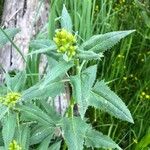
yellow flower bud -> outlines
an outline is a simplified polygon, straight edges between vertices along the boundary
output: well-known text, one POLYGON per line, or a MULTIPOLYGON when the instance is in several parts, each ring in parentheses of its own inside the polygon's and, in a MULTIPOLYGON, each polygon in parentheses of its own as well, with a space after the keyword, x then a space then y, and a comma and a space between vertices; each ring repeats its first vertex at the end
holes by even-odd
POLYGON ((63 29, 56 31, 56 33, 54 39, 53 39, 57 46, 57 52, 65 54, 69 57, 70 60, 76 53, 76 51, 77 47, 75 46, 76 42, 76 37, 71 33, 64 29, 63 29))
POLYGON ((21 94, 16 92, 10 92, 12 93, 8 93, 5 97, 4 95, 2 103, 5 105, 9 107, 14 106, 21 97, 21 94))
POLYGON ((67 49, 63 46, 62 45, 59 49, 60 52, 65 52, 66 50, 67 49))
POLYGON ((147 95, 145 96, 147 100, 148 99, 150 98, 150 95, 147 95))
POLYGON ((22 149, 14 139, 9 145, 8 150, 22 150, 22 149))
POLYGON ((145 94, 145 92, 142 92, 141 95, 144 96, 145 94))
POLYGON ((123 80, 127 80, 127 77, 123 77, 123 80))

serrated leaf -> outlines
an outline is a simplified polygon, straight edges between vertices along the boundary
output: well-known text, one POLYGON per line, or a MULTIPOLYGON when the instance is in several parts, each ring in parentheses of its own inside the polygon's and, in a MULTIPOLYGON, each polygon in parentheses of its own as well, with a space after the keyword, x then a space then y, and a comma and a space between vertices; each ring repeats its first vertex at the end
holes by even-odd
POLYGON ((43 84, 46 84, 58 78, 59 77, 60 77, 64 76, 67 71, 74 65, 72 61, 68 62, 62 61, 60 62, 49 71, 46 76, 43 84))
POLYGON ((129 122, 133 123, 133 120, 129 110, 128 109, 122 100, 112 91, 109 88, 104 82, 105 81, 99 81, 101 82, 97 82, 91 92, 91 94, 89 100, 89 105, 93 106, 107 112, 116 117, 129 122))
MULTIPOLYGON (((20 30, 17 28, 9 28, 7 29, 3 29, 5 30, 1 29, 6 33, 9 38, 13 38, 20 30)), ((0 48, 3 46, 8 42, 9 42, 9 40, 1 30, 0 31, 0 48)))
POLYGON ((89 125, 84 121, 80 118, 79 117, 76 117, 72 118, 64 118, 62 123, 63 136, 68 147, 68 150, 83 150, 84 139, 86 132, 89 127, 89 125))
POLYGON ((9 144, 12 142, 14 136, 16 125, 16 116, 10 113, 4 118, 2 125, 3 125, 2 132, 3 139, 4 141, 5 149, 8 149, 9 144))
POLYGON ((56 122, 59 122, 61 119, 61 115, 57 112, 56 111, 51 105, 50 107, 50 103, 49 105, 46 101, 42 100, 40 101, 42 109, 42 110, 46 112, 50 118, 56 122))
MULTIPOLYGON (((49 145, 52 138, 52 135, 50 135, 44 139, 41 143, 38 148, 38 150, 48 150, 49 145)), ((51 150, 53 150, 52 148, 51 150)), ((56 148, 55 150, 57 150, 56 148)))
MULTIPOLYGON (((61 145, 61 141, 57 142, 51 145, 48 149, 49 150, 60 150, 61 145)), ((42 149, 41 148, 41 150, 42 150, 42 149)))
POLYGON ((54 97, 58 95, 64 88, 64 86, 62 82, 56 82, 47 84, 43 84, 43 82, 41 82, 37 84, 24 91, 22 94, 22 100, 26 100, 24 101, 35 99, 43 99, 49 97, 49 96, 54 97))
POLYGON ((54 42, 48 39, 38 39, 31 41, 29 46, 30 46, 31 49, 36 49, 36 50, 44 48, 47 48, 54 44, 54 42))
POLYGON ((45 137, 46 139, 49 135, 52 139, 53 133, 54 135, 54 130, 55 128, 48 125, 46 126, 42 126, 38 128, 37 127, 37 131, 36 129, 32 134, 30 138, 30 145, 38 144, 39 143, 45 140, 45 137))
POLYGON ((17 127, 16 138, 18 143, 19 143, 23 150, 28 150, 29 148, 30 134, 30 128, 26 125, 19 125, 18 129, 17 127))
POLYGON ((5 106, 1 104, 0 105, 0 120, 3 118, 8 111, 8 108, 5 106))
POLYGON ((102 134, 102 133, 92 129, 88 129, 90 130, 87 130, 85 139, 85 144, 87 147, 94 148, 100 148, 109 149, 116 148, 120 150, 122 149, 111 139, 111 138, 107 136, 102 134))
POLYGON ((69 31, 70 32, 72 32, 72 23, 71 18, 64 4, 63 7, 61 18, 61 27, 69 31))
POLYGON ((91 66, 82 72, 81 75, 72 76, 71 78, 71 82, 73 89, 73 96, 75 100, 76 100, 79 105, 79 112, 81 116, 82 120, 84 117, 84 115, 87 109, 89 104, 88 105, 88 101, 90 94, 90 92, 96 78, 97 66, 95 65, 93 66, 91 66))
POLYGON ((7 73, 5 77, 6 81, 7 87, 10 91, 18 92, 22 90, 24 88, 26 80, 26 72, 25 71, 21 71, 14 76, 15 77, 10 77, 9 73, 8 75, 7 73))
POLYGON ((44 112, 38 107, 36 105, 29 103, 31 104, 18 106, 18 108, 19 108, 21 112, 23 112, 22 114, 24 117, 25 118, 28 120, 28 119, 32 121, 36 121, 40 124, 42 125, 46 125, 46 124, 50 126, 50 125, 53 126, 55 125, 55 122, 44 112))
POLYGON ((30 43, 31 50, 32 48, 33 50, 29 53, 27 54, 29 55, 37 54, 49 52, 53 50, 56 50, 57 49, 56 44, 52 41, 45 39, 41 39, 39 40, 35 40, 30 43))
POLYGON ((119 31, 111 32, 104 34, 96 35, 92 37, 81 45, 81 49, 92 51, 96 53, 103 52, 109 49, 120 41, 121 39, 134 32, 136 30, 129 30, 125 31, 119 31))

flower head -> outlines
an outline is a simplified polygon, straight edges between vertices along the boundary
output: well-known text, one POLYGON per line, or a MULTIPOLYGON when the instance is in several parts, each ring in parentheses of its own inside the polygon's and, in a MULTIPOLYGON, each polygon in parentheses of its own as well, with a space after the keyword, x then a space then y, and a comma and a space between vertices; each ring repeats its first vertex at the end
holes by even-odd
POLYGON ((21 94, 16 92, 13 92, 9 93, 5 96, 0 98, 0 102, 5 105, 9 107, 10 107, 14 106, 21 97, 21 94))
POLYGON ((22 149, 14 139, 9 145, 9 146, 8 150, 22 150, 22 149))
POLYGON ((55 35, 54 39, 53 39, 57 46, 57 52, 64 54, 66 54, 70 60, 76 53, 76 48, 77 50, 76 43, 76 37, 71 33, 64 29, 59 29, 61 30, 57 30, 55 35))

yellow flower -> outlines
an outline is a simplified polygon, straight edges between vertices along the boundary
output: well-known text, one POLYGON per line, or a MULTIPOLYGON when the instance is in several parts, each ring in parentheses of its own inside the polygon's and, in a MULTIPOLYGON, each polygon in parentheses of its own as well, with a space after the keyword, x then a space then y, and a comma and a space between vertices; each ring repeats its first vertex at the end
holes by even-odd
POLYGON ((76 53, 76 51, 77 47, 75 46, 77 41, 75 36, 71 33, 64 29, 60 29, 62 30, 57 30, 54 38, 53 39, 57 46, 57 52, 64 54, 66 54, 66 55, 70 60, 76 53))
POLYGON ((127 77, 123 77, 123 80, 127 80, 127 77))
POLYGON ((3 98, 1 103, 2 103, 7 106, 10 107, 15 106, 15 105, 20 98, 21 98, 21 94, 16 92, 13 92, 9 93, 5 96, 3 98))
POLYGON ((146 97, 145 95, 146 99, 150 99, 150 95, 146 95, 146 97))
POLYGON ((8 150, 22 150, 22 149, 14 139, 9 145, 8 150))

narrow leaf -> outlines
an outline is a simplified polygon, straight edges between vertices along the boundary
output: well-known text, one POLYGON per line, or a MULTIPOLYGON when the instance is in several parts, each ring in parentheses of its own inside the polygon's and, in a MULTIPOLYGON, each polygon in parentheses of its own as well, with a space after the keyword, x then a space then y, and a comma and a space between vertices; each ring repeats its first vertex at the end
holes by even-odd
POLYGON ((0 120, 3 118, 8 111, 8 108, 5 106, 1 104, 0 105, 0 120))
POLYGON ((8 74, 6 74, 6 78, 5 76, 7 86, 9 90, 17 92, 21 91, 24 87, 25 86, 26 78, 26 72, 25 71, 21 71, 14 76, 15 77, 10 77, 10 75, 8 74))
MULTIPOLYGON (((49 145, 52 138, 52 135, 50 135, 46 137, 41 143, 38 149, 39 150, 48 150, 49 145)), ((56 148, 55 150, 57 150, 56 148)), ((52 149, 51 148, 51 150, 52 150, 52 149)))
MULTIPOLYGON (((61 145, 61 141, 57 142, 51 145, 48 149, 49 150, 60 150, 61 145)), ((41 148, 41 150, 42 150, 42 149, 41 148)))
POLYGON ((122 100, 112 91, 109 88, 104 82, 105 81, 99 81, 101 82, 97 82, 91 92, 91 97, 90 95, 89 103, 90 105, 100 109, 109 113, 114 116, 123 120, 125 120, 129 122, 133 123, 133 120, 129 110, 128 109, 122 100))
POLYGON ((89 104, 88 105, 88 101, 90 94, 90 92, 96 78, 97 66, 95 65, 93 66, 91 66, 82 72, 81 75, 72 76, 71 78, 71 82, 73 90, 73 96, 76 101, 79 105, 79 112, 81 116, 82 120, 84 117, 84 115, 87 109, 89 104))
POLYGON ((35 129, 34 133, 32 133, 30 140, 30 145, 38 144, 39 143, 45 140, 45 137, 46 139, 49 135, 51 138, 49 139, 51 139, 54 133, 54 128, 50 126, 43 126, 39 127, 36 131, 35 129))
POLYGON ((18 142, 22 148, 22 149, 27 150, 29 149, 30 133, 30 128, 26 125, 20 125, 17 130, 16 138, 18 142))
POLYGON ((35 105, 30 103, 31 104, 18 106, 18 108, 19 108, 22 113, 23 111, 22 116, 23 114, 24 118, 28 120, 29 119, 31 121, 36 121, 42 125, 44 125, 48 124, 50 127, 50 125, 53 126, 55 125, 55 123, 48 115, 35 105))
POLYGON ((67 71, 74 65, 72 61, 68 62, 62 61, 60 62, 48 72, 45 78, 44 84, 46 84, 56 79, 56 78, 64 76, 67 71))
MULTIPOLYGON (((13 38, 20 30, 17 28, 7 28, 9 29, 4 29, 4 32, 8 35, 9 38, 13 38)), ((3 29, 1 29, 0 32, 0 48, 6 44, 8 41, 9 43, 9 40, 2 31, 3 29)))
POLYGON ((54 50, 56 50, 56 46, 54 42, 46 39, 41 39, 39 40, 35 40, 30 43, 30 48, 33 50, 27 55, 30 55, 44 53, 54 50))
POLYGON ((136 30, 128 30, 126 31, 119 31, 111 32, 104 34, 96 35, 92 37, 81 45, 81 49, 89 50, 94 52, 96 53, 103 52, 109 49, 120 41, 121 39, 134 32, 136 30))
POLYGON ((85 140, 85 144, 87 147, 96 148, 113 149, 111 148, 115 149, 116 148, 120 150, 122 149, 109 137, 105 135, 104 135, 101 133, 95 130, 89 129, 89 131, 88 129, 86 133, 85 137, 86 136, 85 140))
POLYGON ((8 149, 9 144, 12 142, 14 136, 16 125, 16 116, 10 113, 4 118, 3 123, 2 134, 5 146, 5 149, 8 149))
POLYGON ((63 119, 63 123, 62 127, 63 133, 64 138, 68 147, 68 150, 83 150, 84 139, 86 132, 89 127, 89 125, 85 122, 79 118, 76 117, 72 118, 65 118, 63 119))
POLYGON ((56 122, 59 122, 61 119, 61 115, 57 112, 56 111, 52 106, 49 106, 51 105, 46 102, 47 100, 46 101, 42 100, 40 101, 42 109, 42 110, 46 112, 50 118, 56 122))
POLYGON ((72 23, 71 18, 64 4, 63 7, 61 19, 61 27, 69 31, 70 32, 72 32, 72 23))
POLYGON ((43 84, 43 82, 41 82, 37 84, 24 91, 22 94, 22 100, 26 100, 39 99, 43 99, 49 97, 49 96, 54 97, 58 95, 63 90, 64 86, 62 82, 56 82, 47 84, 43 84))

